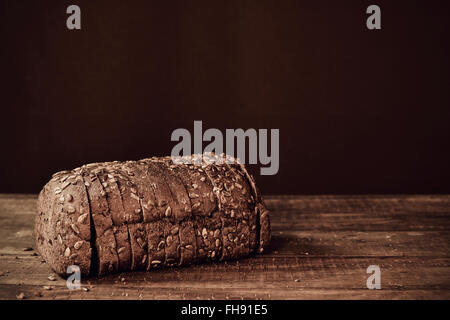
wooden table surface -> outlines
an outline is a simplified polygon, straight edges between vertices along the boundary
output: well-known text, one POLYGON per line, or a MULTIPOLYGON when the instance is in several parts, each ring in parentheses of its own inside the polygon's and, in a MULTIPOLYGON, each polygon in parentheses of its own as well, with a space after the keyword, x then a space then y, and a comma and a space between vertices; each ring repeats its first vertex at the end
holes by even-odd
POLYGON ((26 299, 263 299, 450 299, 450 195, 386 196, 266 196, 266 202, 270 210, 273 234, 271 246, 264 254, 237 261, 208 264, 146 272, 124 273, 97 279, 81 279, 83 290, 68 290, 64 279, 58 277, 52 282, 48 277, 53 274, 51 270, 34 251, 23 251, 28 247, 34 247, 32 233, 37 195, 0 195, 0 299, 14 299, 22 292, 26 299), (378 265, 381 270, 381 290, 369 290, 366 286, 367 275, 366 270, 369 265, 378 265))

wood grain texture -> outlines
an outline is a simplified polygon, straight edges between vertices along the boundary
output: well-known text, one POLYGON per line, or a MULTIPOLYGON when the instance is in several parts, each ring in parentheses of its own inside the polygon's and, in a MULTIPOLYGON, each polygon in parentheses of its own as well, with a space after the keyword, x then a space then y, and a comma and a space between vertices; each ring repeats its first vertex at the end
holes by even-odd
POLYGON ((430 196, 423 195, 413 196, 266 196, 266 203, 270 210, 273 234, 271 245, 262 255, 255 255, 241 260, 141 272, 123 273, 96 279, 82 279, 82 287, 90 290, 68 290, 63 279, 56 276, 56 281, 49 281, 48 276, 53 274, 50 269, 34 251, 23 251, 28 247, 34 247, 32 232, 37 195, 0 195, 0 299, 14 299, 22 291, 27 299, 450 299, 450 195, 430 196), (370 290, 366 289, 367 267, 373 264, 381 267, 381 290, 370 290))

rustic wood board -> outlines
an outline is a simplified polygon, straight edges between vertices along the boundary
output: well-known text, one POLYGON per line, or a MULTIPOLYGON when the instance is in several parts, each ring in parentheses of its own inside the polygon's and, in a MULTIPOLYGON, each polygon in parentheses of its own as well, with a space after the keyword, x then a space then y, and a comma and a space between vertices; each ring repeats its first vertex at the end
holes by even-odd
POLYGON ((390 196, 267 196, 266 202, 271 211, 273 238, 270 248, 263 255, 256 255, 243 260, 154 271, 117 274, 99 279, 82 279, 82 287, 90 290, 68 290, 64 279, 57 277, 53 282, 47 278, 53 274, 51 270, 34 251, 23 251, 28 247, 33 247, 32 231, 35 211, 36 195, 0 195, 0 299, 15 299, 19 293, 24 293, 26 299, 450 299, 450 195, 390 196), (370 290, 366 289, 367 267, 374 264, 381 267, 381 290, 370 290), (48 285, 52 290, 43 289, 48 285))

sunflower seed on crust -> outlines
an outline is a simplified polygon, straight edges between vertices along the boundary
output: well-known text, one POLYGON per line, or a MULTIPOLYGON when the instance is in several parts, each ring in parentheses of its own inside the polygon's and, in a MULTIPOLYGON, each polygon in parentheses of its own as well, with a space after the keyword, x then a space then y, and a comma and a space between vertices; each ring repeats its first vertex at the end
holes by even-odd
POLYGON ((80 232, 78 228, 75 224, 71 224, 71 227, 73 231, 77 234, 81 233, 80 232))
POLYGON ((74 244, 74 248, 78 250, 79 249, 82 247, 83 243, 83 241, 78 241, 74 244))
POLYGON ((165 211, 165 216, 168 217, 171 215, 172 211, 171 207, 169 206, 168 206, 165 211))
POLYGON ((69 257, 71 252, 69 247, 68 246, 65 250, 64 255, 65 257, 69 257))
POLYGON ((80 215, 77 220, 78 223, 84 224, 86 221, 87 223, 88 213, 83 213, 85 214, 80 215))

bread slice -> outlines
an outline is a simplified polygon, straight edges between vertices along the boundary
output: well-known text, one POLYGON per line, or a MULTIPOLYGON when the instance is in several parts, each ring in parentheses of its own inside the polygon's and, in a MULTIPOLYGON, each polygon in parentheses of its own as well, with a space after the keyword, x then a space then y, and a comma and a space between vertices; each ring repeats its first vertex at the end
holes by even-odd
MULTIPOLYGON (((203 206, 202 210, 193 210, 193 214, 196 215, 210 216, 213 212, 219 209, 219 205, 218 200, 214 191, 214 186, 213 182, 206 173, 205 169, 207 165, 203 160, 202 155, 192 155, 191 160, 191 164, 185 166, 186 169, 189 170, 189 175, 192 181, 192 184, 197 186, 198 190, 195 194, 200 196, 203 201, 203 206)), ((194 194, 194 197, 191 197, 191 201, 196 197, 194 194)))
POLYGON ((195 225, 192 221, 192 208, 194 207, 198 210, 203 208, 203 200, 199 197, 193 199, 193 194, 198 191, 193 185, 189 175, 189 172, 184 165, 175 164, 170 158, 166 158, 166 167, 175 177, 178 183, 176 187, 172 189, 172 194, 177 193, 179 198, 178 202, 183 204, 185 216, 180 216, 179 219, 183 219, 178 223, 179 227, 178 235, 179 237, 179 245, 180 257, 178 265, 185 265, 193 263, 195 261, 197 254, 197 250, 195 232, 195 225), (194 206, 192 201, 198 205, 199 206, 194 206), (182 186, 185 190, 180 190, 182 186))
POLYGON ((234 189, 231 188, 235 186, 230 176, 232 176, 227 165, 216 165, 217 157, 213 157, 206 161, 207 165, 204 166, 205 170, 213 184, 215 193, 218 200, 220 214, 221 212, 222 232, 222 237, 223 247, 221 260, 234 259, 248 255, 249 251, 249 241, 241 237, 243 232, 248 232, 248 222, 247 225, 242 224, 243 217, 243 213, 246 209, 241 206, 239 199, 235 199, 231 193, 234 189))
POLYGON ((269 245, 271 238, 271 229, 270 225, 269 212, 267 208, 265 207, 264 202, 258 188, 252 175, 249 174, 244 164, 240 164, 240 167, 251 187, 252 191, 252 195, 249 200, 251 201, 255 201, 256 203, 255 211, 257 216, 259 228, 259 242, 257 252, 262 253, 265 247, 269 245))
POLYGON ((204 198, 202 197, 201 190, 198 184, 195 183, 193 177, 191 173, 187 167, 183 165, 177 165, 172 163, 171 168, 172 172, 177 175, 177 176, 181 181, 185 189, 185 193, 188 195, 188 199, 190 207, 191 215, 200 213, 205 214, 204 198))
POLYGON ((55 213, 59 213, 62 222, 66 222, 71 227, 68 230, 83 240, 89 241, 91 237, 90 218, 90 208, 86 188, 81 173, 81 169, 73 171, 76 174, 66 179, 61 179, 59 186, 54 189, 57 190, 61 190, 59 197, 55 202, 55 213))
POLYGON ((119 272, 123 272, 131 270, 131 265, 132 255, 130 239, 128 227, 126 224, 121 224, 123 225, 113 227, 113 232, 115 236, 117 243, 117 250, 119 262, 119 272))
POLYGON ((86 188, 81 177, 79 167, 71 172, 75 173, 67 177, 67 180, 61 179, 60 182, 61 194, 57 201, 56 210, 54 210, 57 219, 55 224, 53 225, 59 242, 58 234, 62 236, 63 242, 66 246, 64 253, 64 263, 66 270, 68 264, 77 265, 80 269, 81 273, 87 272, 91 273, 92 250, 90 241, 91 239, 91 229, 90 208, 86 188), (62 198, 64 198, 64 202, 61 202, 62 198))
POLYGON ((91 241, 95 247, 95 264, 93 274, 104 275, 116 272, 118 271, 118 264, 117 243, 112 229, 113 225, 107 200, 106 199, 106 193, 102 185, 95 172, 102 170, 99 164, 93 164, 82 167, 85 172, 83 176, 84 182, 87 189, 91 211, 92 223, 94 227, 92 234, 94 241, 91 241))
POLYGON ((144 159, 139 161, 140 165, 141 165, 143 170, 146 170, 146 178, 148 182, 149 186, 153 193, 155 198, 155 203, 150 203, 149 208, 151 213, 148 214, 150 221, 159 221, 166 216, 166 211, 171 212, 172 208, 169 209, 169 200, 171 196, 167 186, 161 179, 159 173, 156 168, 154 163, 149 159, 144 159))
POLYGON ((223 205, 229 209, 225 211, 227 216, 236 221, 236 233, 237 241, 234 239, 233 241, 235 245, 236 255, 237 258, 249 255, 250 249, 249 232, 249 214, 253 209, 249 202, 247 202, 247 198, 243 196, 239 189, 235 187, 235 181, 232 179, 237 179, 236 174, 228 164, 225 164, 220 167, 222 171, 221 174, 223 178, 223 186, 222 195, 226 200, 227 203, 223 205))
MULTIPOLYGON (((255 208, 255 202, 250 202, 248 207, 249 211, 244 213, 244 217, 248 217, 248 223, 249 231, 248 235, 250 252, 254 252, 258 249, 259 241, 259 230, 258 226, 259 224, 259 220, 255 208)), ((250 197, 248 196, 252 194, 252 190, 243 173, 240 169, 240 165, 230 165, 231 168, 235 174, 233 179, 235 188, 242 194, 244 201, 248 201, 250 197)))
POLYGON ((175 203, 174 212, 174 221, 178 222, 189 219, 192 217, 191 201, 181 176, 180 176, 178 171, 174 170, 179 166, 173 163, 170 157, 164 157, 161 163, 165 165, 162 168, 162 174, 165 178, 167 183, 173 199, 175 203))
POLYGON ((269 244, 271 240, 271 229, 269 215, 269 211, 262 202, 257 203, 257 204, 255 209, 257 213, 257 217, 259 218, 260 233, 259 234, 259 244, 258 253, 262 253, 266 247, 268 247, 269 244))
MULTIPOLYGON (((172 209, 171 205, 173 201, 167 185, 160 175, 159 169, 151 159, 144 159, 138 162, 142 170, 145 171, 149 187, 154 194, 155 202, 151 199, 144 204, 148 207, 144 212, 144 221, 151 221, 145 224, 147 235, 148 249, 147 270, 160 267, 166 264, 166 245, 165 226, 169 221, 168 217, 172 216, 172 209)), ((169 250, 169 257, 175 255, 169 250)), ((166 233, 170 233, 170 227, 166 229, 166 233)))
POLYGON ((115 162, 109 163, 108 168, 108 174, 114 178, 116 182, 119 189, 122 200, 124 210, 123 214, 126 224, 131 224, 143 222, 142 209, 140 203, 140 198, 138 194, 137 187, 134 181, 134 175, 133 171, 128 166, 133 166, 133 162, 115 162))
POLYGON ((130 240, 131 244, 132 254, 131 270, 135 271, 136 270, 146 270, 147 265, 148 251, 147 234, 146 227, 144 223, 135 223, 128 225, 130 240))
MULTIPOLYGON (((179 260, 179 240, 178 235, 174 236, 172 233, 175 227, 174 209, 176 205, 166 181, 162 173, 163 164, 151 159, 145 159, 149 170, 147 171, 150 182, 155 194, 155 198, 158 199, 157 207, 158 207, 160 217, 157 231, 162 233, 163 243, 159 242, 157 248, 159 252, 164 245, 164 259, 155 259, 162 262, 159 264, 150 262, 150 267, 157 267, 162 265, 169 266, 177 264, 179 260)), ((162 236, 158 234, 151 237, 155 238, 162 236)))
MULTIPOLYGON (((213 213, 217 210, 217 199, 213 192, 212 184, 202 167, 195 165, 178 165, 174 170, 182 180, 191 202, 193 221, 192 239, 193 243, 192 245, 195 250, 192 254, 189 250, 184 250, 182 245, 182 256, 183 261, 193 259, 194 254, 197 262, 200 262, 213 259, 215 260, 221 257, 221 239, 219 240, 220 246, 216 247, 217 242, 215 238, 205 236, 203 230, 207 230, 207 234, 213 233, 221 235, 220 226, 211 230, 212 224, 208 225, 208 221, 213 213), (183 257, 183 252, 187 257, 183 257)), ((215 215, 214 220, 220 224, 220 218, 215 215)), ((182 238, 188 236, 181 233, 182 238)))
POLYGON ((143 223, 143 212, 141 204, 141 200, 143 197, 141 191, 142 187, 138 187, 139 175, 137 175, 137 167, 135 161, 128 161, 117 164, 114 164, 115 174, 123 202, 125 213, 127 220, 126 224, 128 228, 132 256, 131 261, 131 270, 141 270, 146 269, 147 261, 147 240, 146 229, 143 223))
MULTIPOLYGON (((182 219, 185 214, 186 205, 179 202, 177 197, 175 197, 171 189, 179 183, 171 173, 167 169, 166 165, 162 159, 152 159, 151 162, 152 171, 158 176, 159 184, 165 191, 168 204, 163 219, 164 223, 163 227, 165 240, 165 266, 174 266, 179 264, 181 251, 180 252, 179 226, 178 224, 182 219)), ((179 192, 185 191, 181 184, 181 188, 177 188, 179 192)))
POLYGON ((90 275, 92 250, 90 244, 90 232, 86 232, 86 229, 90 229, 89 208, 86 191, 81 177, 74 172, 69 172, 65 171, 54 175, 52 179, 48 182, 41 192, 38 199, 38 209, 39 213, 36 218, 36 238, 37 250, 53 269, 57 273, 63 276, 67 276, 66 272, 68 267, 72 265, 78 266, 82 275, 90 275))
POLYGON ((193 214, 196 215, 210 216, 214 211, 218 210, 218 206, 217 199, 213 191, 213 186, 211 181, 202 167, 198 166, 191 165, 186 168, 190 177, 192 181, 192 185, 197 187, 190 194, 192 203, 196 203, 194 201, 198 195, 199 197, 196 199, 201 199, 203 205, 200 210, 194 210, 195 208, 193 206, 193 214))
POLYGON ((116 179, 113 175, 114 168, 108 163, 103 163, 103 167, 101 171, 97 173, 97 175, 107 195, 107 201, 110 211, 112 220, 114 225, 113 230, 117 245, 117 251, 119 263, 119 271, 127 271, 131 269, 131 262, 132 256, 131 251, 131 247, 128 228, 126 224, 128 219, 125 215, 125 210, 123 204, 121 194, 116 179))
POLYGON ((249 196, 251 193, 251 188, 243 176, 243 174, 240 170, 239 165, 226 163, 228 169, 225 174, 227 181, 224 185, 225 190, 231 193, 232 198, 237 204, 239 209, 235 211, 238 218, 242 219, 241 223, 237 225, 239 237, 239 242, 242 244, 245 240, 249 244, 245 247, 240 246, 243 248, 242 254, 247 255, 257 249, 257 234, 256 230, 258 221, 255 212, 255 203, 251 201, 249 203, 249 196))
POLYGON ((146 223, 151 221, 155 221, 160 220, 161 216, 157 206, 157 201, 150 177, 148 175, 148 164, 144 161, 138 161, 134 163, 134 166, 130 167, 130 171, 133 173, 135 181, 140 197, 143 218, 143 222, 146 223))

